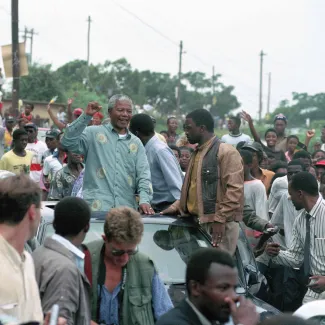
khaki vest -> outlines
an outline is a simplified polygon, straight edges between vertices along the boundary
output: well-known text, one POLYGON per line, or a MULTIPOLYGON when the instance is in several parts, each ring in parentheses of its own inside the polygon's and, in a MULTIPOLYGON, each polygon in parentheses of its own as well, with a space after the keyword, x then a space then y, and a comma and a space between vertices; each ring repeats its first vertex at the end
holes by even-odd
MULTIPOLYGON (((139 252, 137 254, 131 257, 127 265, 127 278, 123 298, 122 319, 119 320, 120 325, 155 325, 154 316, 152 306, 152 282, 155 271, 154 263, 149 257, 139 252)), ((91 304, 92 320, 99 321, 97 318, 98 288, 98 282, 101 252, 103 245, 103 240, 97 241, 87 245, 92 257, 92 284, 93 282, 92 291, 91 304)))

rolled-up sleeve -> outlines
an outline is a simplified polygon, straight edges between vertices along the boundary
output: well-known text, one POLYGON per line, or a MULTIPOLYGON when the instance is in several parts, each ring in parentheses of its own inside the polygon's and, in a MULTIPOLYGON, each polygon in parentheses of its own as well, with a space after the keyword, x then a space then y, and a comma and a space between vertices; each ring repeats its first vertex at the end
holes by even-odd
POLYGON ((151 179, 150 169, 145 150, 142 144, 139 144, 138 149, 136 161, 136 177, 137 191, 140 197, 140 199, 139 204, 143 204, 145 203, 150 204, 153 194, 151 179))
POLYGON ((220 177, 222 193, 218 193, 217 195, 220 199, 218 203, 220 208, 216 211, 215 221, 220 222, 225 222, 238 221, 242 220, 244 197, 244 173, 242 159, 238 151, 230 145, 225 144, 221 144, 219 152, 220 168, 220 177), (227 147, 221 150, 222 145, 227 147))
POLYGON ((170 194, 172 195, 175 201, 180 199, 181 190, 182 188, 183 178, 182 173, 179 166, 177 163, 176 159, 172 152, 171 153, 167 147, 162 150, 160 150, 157 156, 162 173, 167 184, 169 189, 170 194))
POLYGON ((86 128, 91 120, 91 116, 89 116, 83 113, 80 117, 71 124, 65 129, 65 133, 63 137, 61 142, 64 148, 65 148, 72 152, 84 155, 87 155, 88 150, 89 146, 90 130, 86 128))

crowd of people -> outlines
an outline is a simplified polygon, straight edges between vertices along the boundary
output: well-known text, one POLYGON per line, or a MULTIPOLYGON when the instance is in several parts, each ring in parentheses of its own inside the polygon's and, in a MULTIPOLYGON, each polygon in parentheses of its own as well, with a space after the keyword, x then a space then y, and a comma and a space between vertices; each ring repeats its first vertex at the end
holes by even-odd
POLYGON ((214 133, 214 119, 208 110, 198 109, 187 114, 183 126, 183 135, 179 133, 179 118, 168 117, 165 131, 155 132, 156 119, 146 114, 133 114, 133 101, 125 95, 116 95, 109 99, 108 108, 109 120, 104 121, 103 108, 96 102, 90 102, 84 110, 80 108, 72 109, 73 100, 69 100, 67 114, 62 110, 55 116, 49 104, 48 112, 54 126, 46 132, 45 143, 37 139, 38 127, 34 122, 32 104, 27 104, 17 121, 11 116, 6 116, 0 129, 0 178, 0 237, 0 255, 3 264, 0 271, 0 323, 49 322, 52 305, 60 305, 58 324, 160 324, 204 324, 226 323, 231 316, 234 324, 255 325, 258 321, 258 315, 252 302, 236 295, 237 275, 234 259, 241 222, 257 261, 259 271, 265 275, 270 289, 266 300, 281 311, 294 312, 304 303, 325 299, 325 202, 323 198, 325 189, 325 126, 322 130, 321 143, 317 142, 312 150, 308 149, 316 130, 307 131, 304 143, 295 135, 287 135, 287 119, 282 113, 275 117, 274 128, 267 130, 262 141, 249 114, 243 111, 240 116, 230 116, 228 120, 228 134, 219 139, 214 133), (187 265, 186 282, 188 298, 174 308, 152 259, 138 251, 144 229, 140 214, 150 216, 155 214, 180 216, 193 219, 211 235, 211 248, 201 249, 192 255, 187 265), (40 247, 28 245, 35 237, 41 218, 41 201, 60 201, 55 205, 53 226, 55 234, 45 239, 40 247), (105 220, 102 239, 86 245, 82 244, 89 230, 91 217, 105 220), (242 119, 247 121, 252 136, 240 132, 242 119))

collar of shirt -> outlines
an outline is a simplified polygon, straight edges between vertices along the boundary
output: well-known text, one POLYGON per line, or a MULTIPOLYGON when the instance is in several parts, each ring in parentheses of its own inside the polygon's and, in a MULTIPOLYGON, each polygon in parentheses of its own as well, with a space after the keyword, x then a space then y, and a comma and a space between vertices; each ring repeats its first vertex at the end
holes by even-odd
POLYGON ((55 234, 53 236, 52 234, 52 239, 60 243, 61 244, 71 252, 78 257, 82 259, 83 259, 85 258, 85 254, 79 249, 69 241, 63 237, 59 235, 55 234))
POLYGON ((186 301, 193 310, 198 317, 200 322, 201 322, 202 325, 211 325, 212 323, 197 309, 194 305, 194 303, 193 305, 187 297, 186 300, 186 301))
POLYGON ((242 135, 241 131, 240 133, 235 135, 230 133, 229 132, 229 136, 234 137, 234 138, 242 136, 242 135))
POLYGON ((6 239, 2 236, 0 234, 0 252, 1 250, 4 254, 6 256, 9 258, 13 265, 18 266, 25 262, 25 256, 24 251, 21 256, 14 247, 8 243, 6 239))
MULTIPOLYGON (((113 133, 117 133, 115 134, 119 135, 114 128, 111 123, 106 124, 104 125, 107 129, 113 133)), ((129 139, 131 137, 131 133, 129 131, 127 127, 126 130, 127 134, 126 139, 129 139)))
POLYGON ((160 141, 156 135, 154 135, 145 145, 145 147, 146 151, 150 149, 151 145, 152 147, 156 141, 160 141))
POLYGON ((205 148, 209 146, 215 137, 214 135, 210 140, 207 141, 197 148, 198 151, 201 151, 205 148))
MULTIPOLYGON (((323 200, 322 195, 321 197, 320 193, 318 199, 316 203, 311 210, 309 214, 311 215, 311 217, 315 218, 316 216, 317 211, 318 207, 323 200)), ((306 214, 308 213, 306 210, 306 214)))

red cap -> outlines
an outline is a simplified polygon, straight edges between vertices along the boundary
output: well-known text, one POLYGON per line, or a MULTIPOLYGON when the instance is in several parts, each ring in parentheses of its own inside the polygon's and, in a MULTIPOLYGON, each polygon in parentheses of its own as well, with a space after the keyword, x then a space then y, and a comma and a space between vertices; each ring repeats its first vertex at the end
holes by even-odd
POLYGON ((325 160, 322 160, 318 161, 315 165, 316 167, 320 166, 319 167, 323 166, 321 167, 325 166, 325 160))
POLYGON ((75 110, 74 108, 73 115, 75 115, 79 116, 83 113, 83 109, 81 108, 76 108, 75 110))
POLYGON ((101 119, 101 121, 104 117, 104 115, 100 112, 96 112, 93 116, 93 117, 97 117, 101 119))

